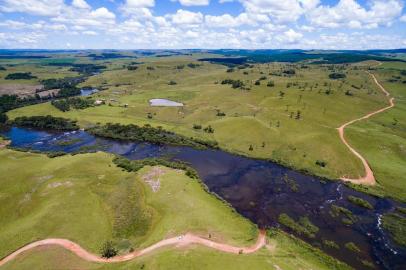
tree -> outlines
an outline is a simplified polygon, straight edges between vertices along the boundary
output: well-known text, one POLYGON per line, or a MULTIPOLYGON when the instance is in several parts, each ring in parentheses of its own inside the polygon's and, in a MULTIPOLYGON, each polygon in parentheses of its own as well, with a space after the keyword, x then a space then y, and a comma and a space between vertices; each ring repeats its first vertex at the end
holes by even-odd
POLYGON ((8 118, 6 114, 4 113, 0 113, 0 124, 3 124, 7 122, 8 120, 8 118))
POLYGON ((268 80, 267 87, 274 87, 275 86, 274 81, 270 80, 269 82, 268 80))
POLYGON ((298 120, 301 118, 301 112, 299 109, 296 114, 295 119, 298 120))
POLYGON ((106 258, 110 258, 116 256, 118 252, 116 248, 113 245, 112 241, 109 241, 105 242, 101 250, 101 253, 102 257, 106 258))

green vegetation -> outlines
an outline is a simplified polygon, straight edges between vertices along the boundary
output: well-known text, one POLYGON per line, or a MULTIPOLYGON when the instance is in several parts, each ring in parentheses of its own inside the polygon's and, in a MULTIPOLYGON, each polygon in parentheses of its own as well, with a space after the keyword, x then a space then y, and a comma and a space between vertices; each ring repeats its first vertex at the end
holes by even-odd
POLYGON ((232 88, 237 89, 237 88, 244 89, 245 89, 245 87, 244 83, 240 80, 239 80, 226 79, 222 81, 221 84, 228 84, 232 86, 232 88))
POLYGON ((113 161, 117 166, 122 168, 130 172, 136 172, 146 166, 164 166, 169 168, 181 170, 185 171, 185 175, 193 179, 197 179, 198 175, 196 171, 185 163, 178 161, 171 161, 163 159, 157 158, 149 158, 141 160, 129 160, 121 156, 117 156, 113 161))
POLYGON ((341 214, 345 216, 342 218, 342 222, 347 225, 351 225, 357 221, 357 219, 351 211, 346 208, 342 207, 332 204, 329 213, 332 217, 336 218, 340 216, 341 214))
POLYGON ((73 98, 67 98, 65 99, 55 100, 51 102, 52 105, 58 109, 63 112, 68 111, 72 108, 75 109, 85 109, 90 107, 93 106, 95 101, 93 99, 73 98))
POLYGON ((18 117, 14 119, 11 123, 14 125, 22 127, 30 127, 42 129, 65 130, 76 130, 80 128, 76 125, 76 121, 72 121, 68 119, 58 117, 54 117, 50 115, 45 116, 19 117, 18 117))
POLYGON ((346 75, 342 73, 331 73, 330 75, 329 73, 329 78, 332 79, 342 79, 346 78, 346 75))
POLYGON ((406 218, 403 216, 399 214, 395 213, 389 213, 382 216, 382 222, 383 228, 387 230, 390 234, 394 241, 398 244, 404 246, 406 246, 406 218))
POLYGON ((34 76, 29 72, 22 72, 20 73, 12 73, 8 74, 5 78, 7 80, 30 80, 38 77, 34 76))
POLYGON ((323 240, 323 245, 330 248, 336 249, 340 249, 339 245, 337 244, 333 241, 327 240, 323 240))
POLYGON ((345 244, 345 248, 347 248, 347 249, 356 253, 359 253, 360 251, 359 247, 357 246, 352 242, 349 242, 345 244))
MULTIPOLYGON (((7 113, 10 119, 20 116, 45 115, 63 116, 77 121, 83 127, 109 123, 161 126, 166 130, 185 136, 218 142, 220 147, 231 152, 276 161, 287 166, 331 179, 338 179, 342 177, 355 178, 363 174, 364 170, 361 161, 340 141, 336 128, 344 123, 387 105, 387 99, 365 70, 377 65, 375 61, 343 65, 339 62, 351 62, 379 57, 372 55, 355 54, 342 52, 335 54, 280 53, 264 58, 256 51, 252 59, 256 58, 261 62, 267 59, 280 60, 311 59, 312 63, 244 63, 247 59, 243 57, 221 58, 221 61, 230 62, 235 72, 226 73, 228 67, 203 61, 197 69, 186 66, 200 58, 219 57, 212 54, 197 54, 163 57, 139 56, 136 64, 138 68, 136 72, 128 70, 126 66, 133 65, 134 59, 114 58, 105 63, 102 59, 97 63, 106 66, 102 73, 87 77, 77 87, 89 86, 103 90, 96 94, 97 99, 106 99, 110 106, 91 107, 83 111, 72 110, 63 113, 48 103, 20 108, 7 113), (148 101, 153 98, 166 98, 184 103, 184 108, 150 107, 148 101), (248 91, 237 91, 220 83, 225 80, 240 81, 248 91), (335 81, 328 78, 331 73, 344 73, 347 77, 335 81), (254 87, 255 81, 264 76, 268 78, 259 85, 254 87), (214 110, 219 110, 226 115, 218 118, 214 110), (268 79, 275 83, 272 88, 267 87, 268 79), (294 70, 296 74, 287 74, 282 72, 290 70, 294 70), (194 124, 200 125, 203 129, 193 129, 194 124), (212 132, 202 130, 210 125, 212 132), (177 85, 168 86, 172 79, 177 85), (300 110, 300 120, 296 117, 300 110), (148 71, 147 66, 155 68, 148 71), (318 160, 324 162, 316 164, 318 160)), ((382 196, 390 196, 403 201, 406 197, 406 181, 398 181, 406 176, 406 165, 402 148, 406 142, 404 121, 401 121, 405 107, 403 78, 390 81, 395 76, 399 77, 401 71, 406 69, 405 62, 387 62, 371 70, 396 100, 396 107, 374 116, 367 120, 354 123, 346 128, 346 137, 349 143, 366 158, 373 169, 378 185, 371 187, 352 186, 360 190, 382 196)), ((30 59, 25 62, 0 73, 4 76, 11 72, 32 72, 39 80, 79 76, 68 69, 72 66, 45 66, 35 67, 30 59)), ((76 57, 78 63, 93 63, 91 61, 76 57)), ((251 57, 253 52, 238 52, 251 57)), ((34 84, 35 79, 21 82, 34 84)), ((12 64, 18 60, 7 60, 12 64)), ((54 60, 50 58, 36 61, 54 60)))
POLYGON ((108 123, 107 125, 101 126, 99 125, 86 130, 91 133, 98 136, 116 139, 125 140, 130 140, 143 142, 162 143, 173 145, 180 145, 189 146, 202 149, 209 147, 213 148, 217 148, 217 143, 212 141, 205 141, 200 139, 190 138, 168 131, 158 127, 158 128, 151 127, 150 125, 146 125, 142 127, 133 124, 128 125, 112 124, 108 123))
POLYGON ((310 238, 314 238, 316 233, 318 232, 319 228, 313 224, 311 222, 307 217, 301 217, 298 222, 297 222, 288 215, 284 213, 279 215, 278 222, 287 227, 300 235, 304 235, 310 238))
POLYGON ((367 201, 361 198, 350 195, 350 196, 347 197, 348 201, 349 201, 354 204, 367 209, 373 209, 373 206, 367 201))
POLYGON ((118 250, 114 247, 112 241, 107 241, 103 246, 100 253, 101 253, 101 256, 105 258, 110 258, 116 256, 118 254, 118 250))

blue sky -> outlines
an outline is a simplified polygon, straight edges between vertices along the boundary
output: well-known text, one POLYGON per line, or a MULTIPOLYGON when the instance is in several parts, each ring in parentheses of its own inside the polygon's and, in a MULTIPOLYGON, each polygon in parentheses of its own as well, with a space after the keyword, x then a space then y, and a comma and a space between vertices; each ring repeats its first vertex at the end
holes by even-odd
POLYGON ((261 49, 265 48, 338 49, 381 49, 406 47, 406 21, 405 0, 0 0, 0 48, 94 49, 108 49, 211 48, 252 48, 261 49))

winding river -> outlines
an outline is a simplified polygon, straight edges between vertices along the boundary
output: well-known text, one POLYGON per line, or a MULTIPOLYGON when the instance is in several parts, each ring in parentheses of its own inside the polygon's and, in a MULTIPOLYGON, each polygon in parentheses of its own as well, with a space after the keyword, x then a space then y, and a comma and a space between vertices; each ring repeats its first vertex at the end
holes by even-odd
POLYGON ((394 210, 396 206, 406 206, 389 199, 378 198, 352 190, 338 181, 326 181, 317 177, 304 174, 271 162, 244 157, 232 154, 219 150, 198 150, 188 147, 179 147, 164 145, 156 145, 147 143, 127 142, 98 138, 84 131, 60 132, 53 132, 13 127, 2 134, 12 140, 11 146, 43 151, 62 151, 66 152, 87 151, 104 151, 121 155, 130 159, 141 159, 149 157, 164 157, 174 160, 180 160, 188 163, 197 170, 201 178, 209 189, 231 204, 238 212, 263 228, 271 226, 279 226, 287 232, 296 234, 278 223, 279 214, 285 213, 297 221, 301 217, 307 216, 319 229, 314 238, 309 238, 302 235, 297 236, 327 253, 357 269, 371 269, 362 262, 368 261, 375 264, 376 269, 406 269, 406 247, 397 246, 381 226, 381 215, 394 210), (344 207, 350 210, 356 216, 357 220, 353 225, 347 225, 342 222, 342 216, 334 217, 330 214, 332 205, 344 207), (350 195, 360 197, 374 205, 373 211, 351 204, 346 198, 350 195), (353 242, 360 248, 360 252, 356 253, 345 248, 347 242, 353 242), (333 241, 340 246, 339 250, 322 244, 324 240, 333 241))

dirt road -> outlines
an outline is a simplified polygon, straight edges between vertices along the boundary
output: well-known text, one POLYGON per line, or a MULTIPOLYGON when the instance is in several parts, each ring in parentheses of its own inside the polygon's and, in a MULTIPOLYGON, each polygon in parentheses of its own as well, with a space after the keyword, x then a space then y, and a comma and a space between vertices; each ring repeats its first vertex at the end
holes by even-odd
MULTIPOLYGON (((345 128, 349 125, 353 124, 355 122, 366 119, 374 115, 385 111, 395 106, 394 99, 393 97, 388 99, 389 105, 385 107, 378 110, 372 112, 360 118, 355 119, 348 122, 339 127, 338 130, 340 138, 345 145, 349 148, 351 152, 355 155, 362 161, 364 168, 364 176, 356 179, 352 179, 343 177, 341 180, 350 182, 358 184, 371 185, 375 185, 376 181, 373 172, 368 163, 366 159, 359 153, 346 141, 345 136, 345 128)), ((374 74, 373 74, 368 71, 366 71, 373 79, 375 83, 386 96, 390 98, 390 93, 379 83, 374 74)))
POLYGON ((125 255, 122 255, 107 259, 108 258, 103 258, 86 250, 79 245, 67 239, 45 239, 31 243, 15 251, 1 260, 0 261, 0 267, 15 258, 22 253, 41 246, 55 245, 60 246, 72 252, 84 260, 92 262, 110 263, 127 261, 146 254, 163 247, 170 246, 182 247, 194 244, 198 244, 227 253, 232 253, 236 254, 243 253, 243 254, 255 252, 266 245, 266 236, 265 231, 261 230, 256 243, 250 247, 238 247, 226 244, 215 242, 189 233, 179 236, 162 240, 146 248, 129 253, 125 255))

